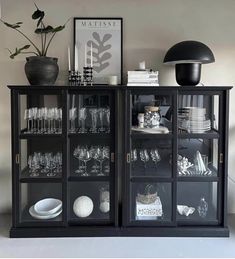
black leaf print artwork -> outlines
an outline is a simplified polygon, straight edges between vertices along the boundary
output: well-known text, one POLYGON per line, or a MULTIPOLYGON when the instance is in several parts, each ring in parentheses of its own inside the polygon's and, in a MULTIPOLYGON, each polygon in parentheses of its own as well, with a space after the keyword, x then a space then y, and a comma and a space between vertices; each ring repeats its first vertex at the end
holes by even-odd
MULTIPOLYGON (((112 48, 111 44, 106 43, 111 39, 112 35, 108 33, 104 35, 102 39, 101 40, 101 36, 96 32, 93 32, 92 35, 94 40, 89 40, 87 43, 88 48, 90 48, 92 42, 93 52, 93 70, 98 73, 99 73, 110 65, 111 64, 107 61, 112 57, 112 54, 109 52, 107 51, 112 48)), ((89 57, 91 56, 91 52, 90 49, 87 53, 89 57)), ((88 63, 90 63, 90 58, 87 59, 88 63)))

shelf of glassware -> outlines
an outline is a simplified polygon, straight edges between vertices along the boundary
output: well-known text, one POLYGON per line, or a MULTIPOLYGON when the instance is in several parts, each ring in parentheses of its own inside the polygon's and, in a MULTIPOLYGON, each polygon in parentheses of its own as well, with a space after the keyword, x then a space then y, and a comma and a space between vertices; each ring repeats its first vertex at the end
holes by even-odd
POLYGON ((203 133, 191 133, 180 131, 178 133, 178 138, 205 138, 209 139, 218 138, 220 137, 219 131, 218 131, 214 129, 211 130, 203 133))

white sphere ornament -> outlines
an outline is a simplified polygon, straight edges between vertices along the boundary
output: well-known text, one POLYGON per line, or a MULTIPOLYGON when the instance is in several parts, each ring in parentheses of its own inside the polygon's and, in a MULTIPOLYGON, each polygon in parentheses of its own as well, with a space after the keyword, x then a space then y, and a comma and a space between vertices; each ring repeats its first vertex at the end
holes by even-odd
POLYGON ((100 207, 99 207, 101 212, 105 213, 109 212, 110 208, 110 203, 106 201, 100 203, 100 207))
POLYGON ((94 207, 92 199, 87 196, 79 196, 74 202, 73 206, 73 210, 76 216, 84 218, 84 217, 88 217, 92 212, 94 207))

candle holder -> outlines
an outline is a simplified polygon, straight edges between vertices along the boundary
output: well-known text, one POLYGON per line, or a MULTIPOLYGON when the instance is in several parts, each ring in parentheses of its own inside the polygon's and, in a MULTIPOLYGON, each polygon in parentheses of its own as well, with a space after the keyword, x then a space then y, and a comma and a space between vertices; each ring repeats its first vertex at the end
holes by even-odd
POLYGON ((72 86, 80 86, 82 82, 81 77, 81 73, 79 71, 71 70, 70 72, 69 70, 68 77, 69 85, 72 86))
POLYGON ((93 67, 83 67, 83 84, 84 86, 88 85, 92 86, 93 84, 93 67))

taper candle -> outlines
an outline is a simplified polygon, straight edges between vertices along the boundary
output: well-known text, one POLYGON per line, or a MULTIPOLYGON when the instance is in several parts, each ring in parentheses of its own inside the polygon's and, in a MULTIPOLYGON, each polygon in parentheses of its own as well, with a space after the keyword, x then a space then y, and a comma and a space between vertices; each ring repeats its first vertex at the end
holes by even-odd
POLYGON ((85 67, 87 67, 87 47, 85 43, 85 67))
POLYGON ((91 64, 90 64, 92 68, 93 66, 93 50, 92 41, 91 44, 91 51, 90 49, 91 53, 91 64))
POLYGON ((68 68, 70 72, 71 70, 71 65, 70 52, 70 47, 68 47, 68 68))
POLYGON ((77 43, 75 46, 75 54, 74 67, 75 71, 78 71, 78 52, 77 43))

